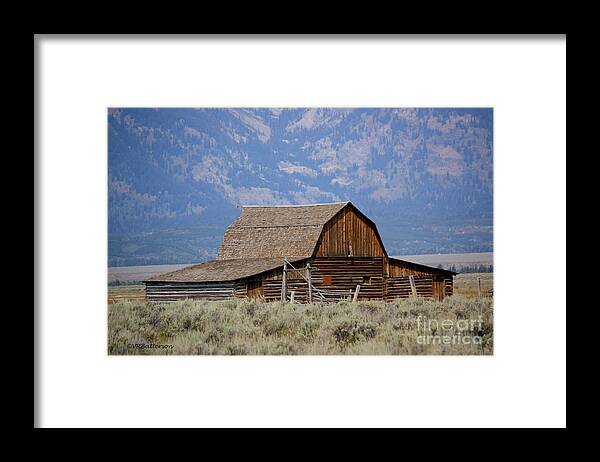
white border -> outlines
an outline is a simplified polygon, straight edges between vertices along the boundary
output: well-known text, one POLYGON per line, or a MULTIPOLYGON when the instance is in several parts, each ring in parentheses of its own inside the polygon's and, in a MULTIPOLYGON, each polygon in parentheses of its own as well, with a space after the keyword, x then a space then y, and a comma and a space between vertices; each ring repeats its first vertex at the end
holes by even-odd
POLYGON ((39 116, 39 270, 39 409, 37 425, 49 427, 60 426, 361 426, 468 426, 564 426, 566 421, 566 335, 565 331, 566 217, 566 40, 428 39, 311 40, 123 39, 73 39, 37 37, 39 116), (495 107, 495 357, 482 358, 434 357, 215 358, 205 357, 107 357, 106 352, 106 275, 107 203, 106 108, 121 106, 278 106, 495 107), (557 284, 546 290, 548 269, 557 284))

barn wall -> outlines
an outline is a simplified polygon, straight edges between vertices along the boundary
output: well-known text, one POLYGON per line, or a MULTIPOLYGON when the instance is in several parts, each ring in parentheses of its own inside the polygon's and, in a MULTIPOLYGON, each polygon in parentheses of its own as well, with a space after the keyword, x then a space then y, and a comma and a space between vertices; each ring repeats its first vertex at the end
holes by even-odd
MULTIPOLYGON (((298 268, 298 271, 292 270, 288 271, 288 279, 300 279, 303 277, 300 275, 306 276, 306 272, 304 268, 306 267, 306 263, 298 264, 295 263, 293 267, 298 268)), ((277 270, 271 271, 267 273, 260 278, 263 280, 282 280, 283 274, 282 268, 278 268, 277 270)))
MULTIPOLYGON (((393 259, 386 259, 384 266, 384 273, 389 276, 386 280, 388 299, 399 297, 409 296, 411 294, 406 295, 406 284, 409 284, 408 276, 413 276, 415 280, 421 285, 426 284, 430 286, 425 292, 424 288, 418 296, 431 297, 442 301, 445 297, 453 294, 453 277, 435 268, 425 269, 419 266, 406 262, 393 259)), ((410 293, 410 284, 408 288, 410 293)))
POLYGON ((444 299, 445 293, 445 284, 444 277, 439 275, 434 275, 432 279, 432 294, 433 298, 440 301, 444 299))
MULTIPOLYGON (((412 295, 412 291, 410 281, 408 276, 404 277, 394 277, 386 279, 386 300, 391 301, 396 298, 407 298, 412 295)), ((431 298, 434 296, 433 278, 430 276, 414 276, 414 281, 418 297, 431 298)))
MULTIPOLYGON (((435 275, 417 276, 413 276, 417 292, 417 296, 442 300, 446 297, 453 295, 453 277, 435 275)), ((408 275, 403 277, 391 277, 385 279, 386 293, 386 300, 391 301, 396 298, 409 298, 412 294, 411 285, 408 275)))
POLYGON ((355 212, 352 207, 346 207, 325 225, 316 247, 315 253, 315 257, 337 256, 352 256, 379 257, 384 256, 385 252, 378 238, 374 226, 355 212))
POLYGON ((246 298, 248 294, 248 284, 246 280, 239 280, 241 281, 236 281, 234 284, 234 297, 237 298, 246 298))
MULTIPOLYGON (((294 294, 294 298, 295 302, 306 303, 308 302, 308 298, 307 285, 305 281, 300 279, 293 279, 287 281, 288 293, 288 297, 290 297, 293 290, 294 294)), ((280 301, 281 299, 282 280, 265 280, 263 283, 263 290, 265 301, 280 301)))
MULTIPOLYGON (((326 292, 325 298, 329 300, 338 300, 343 297, 352 297, 357 285, 361 285, 358 300, 383 300, 383 258, 356 257, 350 258, 329 257, 327 258, 316 258, 311 262, 312 270, 312 280, 313 286, 326 292)), ((295 290, 295 300, 303 302, 308 301, 307 284, 305 280, 290 273, 287 281, 288 293, 295 290)), ((280 300, 282 279, 263 280, 264 297, 268 300, 280 300)), ((319 296, 316 291, 313 295, 313 301, 320 301, 319 296)))
POLYGON ((452 276, 444 278, 445 296, 449 296, 453 295, 453 277, 452 276))
MULTIPOLYGON (((281 290, 281 284, 283 272, 282 267, 277 268, 238 282, 239 286, 243 286, 243 291, 236 292, 236 297, 256 299, 264 299, 267 295, 269 300, 280 300, 281 290), (268 287, 266 295, 265 291, 265 286, 268 287), (279 289, 275 289, 276 285, 279 289), (273 284, 269 282, 274 281, 273 284)), ((298 271, 292 271, 288 272, 288 281, 302 281, 306 285, 305 281, 301 278, 300 274, 306 276, 305 268, 309 259, 292 263, 295 268, 298 268, 298 271)), ((283 257, 282 264, 283 266, 283 257)))
POLYGON ((263 297, 264 295, 263 287, 263 283, 262 279, 258 278, 254 278, 247 281, 247 290, 246 297, 253 299, 258 299, 263 297))
POLYGON ((410 282, 408 277, 399 277, 395 278, 386 278, 386 300, 390 301, 396 298, 407 298, 411 296, 411 287, 410 282))
POLYGON ((435 269, 433 268, 429 271, 424 270, 415 268, 408 262, 404 262, 390 259, 386 259, 386 263, 387 275, 392 278, 399 277, 405 277, 411 275, 417 277, 422 277, 431 276, 435 273, 435 269))
MULTIPOLYGON (((321 257, 310 260, 312 268, 312 281, 315 288, 325 291, 325 299, 329 301, 351 298, 358 284, 361 284, 358 300, 386 300, 391 301, 396 298, 409 298, 412 294, 409 275, 413 276, 418 296, 440 300, 453 294, 453 276, 436 274, 434 267, 429 274, 399 265, 389 265, 390 261, 383 257, 321 257), (405 275, 385 277, 386 262, 390 273, 405 275)), ((184 299, 219 300, 238 298, 264 299, 268 301, 279 301, 281 296, 282 269, 278 268, 254 277, 234 282, 208 283, 182 283, 146 282, 146 296, 148 301, 172 301, 184 299)), ((307 274, 303 270, 296 272, 292 271, 288 272, 288 294, 295 290, 295 301, 308 302, 307 282, 300 276, 307 274)), ((304 268, 309 260, 294 263, 295 268, 304 268)), ((313 292, 313 301, 320 301, 318 294, 313 292)))
POLYGON ((225 300, 234 297, 236 289, 235 283, 231 282, 207 283, 179 283, 171 282, 167 283, 155 282, 146 282, 146 297, 148 301, 163 302, 175 301, 185 299, 220 300, 225 300))

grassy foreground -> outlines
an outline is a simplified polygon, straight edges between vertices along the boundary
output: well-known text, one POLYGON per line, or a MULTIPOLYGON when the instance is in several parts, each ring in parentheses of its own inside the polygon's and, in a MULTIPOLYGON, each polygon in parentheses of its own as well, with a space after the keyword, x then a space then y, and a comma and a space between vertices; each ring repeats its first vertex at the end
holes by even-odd
POLYGON ((195 355, 406 355, 430 354, 471 355, 493 354, 493 303, 491 298, 468 298, 455 294, 442 302, 420 299, 399 299, 392 303, 376 302, 298 305, 241 300, 214 302, 188 300, 169 304, 153 304, 135 300, 118 301, 108 306, 108 353, 112 355, 158 354, 195 355))

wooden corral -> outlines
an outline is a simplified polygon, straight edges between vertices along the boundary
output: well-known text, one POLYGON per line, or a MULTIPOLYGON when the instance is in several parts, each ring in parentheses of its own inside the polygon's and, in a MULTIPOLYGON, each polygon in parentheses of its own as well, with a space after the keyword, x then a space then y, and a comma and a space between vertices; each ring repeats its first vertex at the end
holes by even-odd
POLYGON ((153 301, 170 301, 186 298, 217 300, 232 298, 255 298, 269 301, 293 299, 297 302, 342 300, 388 300, 414 296, 441 299, 453 293, 453 272, 392 258, 388 256, 375 224, 349 202, 340 203, 299 206, 247 206, 242 208, 241 216, 227 228, 216 260, 153 277, 145 281, 147 299, 153 301))

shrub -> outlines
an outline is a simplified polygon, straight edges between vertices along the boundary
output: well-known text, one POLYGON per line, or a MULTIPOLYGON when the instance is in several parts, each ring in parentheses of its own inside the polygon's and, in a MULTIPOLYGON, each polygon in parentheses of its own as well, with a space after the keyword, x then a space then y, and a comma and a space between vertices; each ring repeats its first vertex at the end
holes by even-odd
POLYGON ((213 302, 189 300, 166 304, 147 303, 143 301, 119 301, 108 306, 108 353, 112 355, 144 354, 203 355, 285 355, 308 354, 314 355, 335 354, 493 354, 493 302, 491 298, 472 299, 456 294, 440 302, 423 299, 398 299, 392 302, 366 301, 355 303, 344 301, 334 304, 297 305, 261 302, 254 300, 236 300, 213 302), (455 321, 482 319, 481 329, 477 332, 483 339, 482 346, 456 345, 422 345, 417 343, 419 315, 424 319, 455 321), (173 349, 129 349, 131 343, 173 344, 173 349))
POLYGON ((343 344, 351 344, 362 339, 368 339, 373 338, 376 334, 376 326, 372 323, 360 323, 357 321, 343 321, 334 328, 333 333, 336 342, 343 344))

